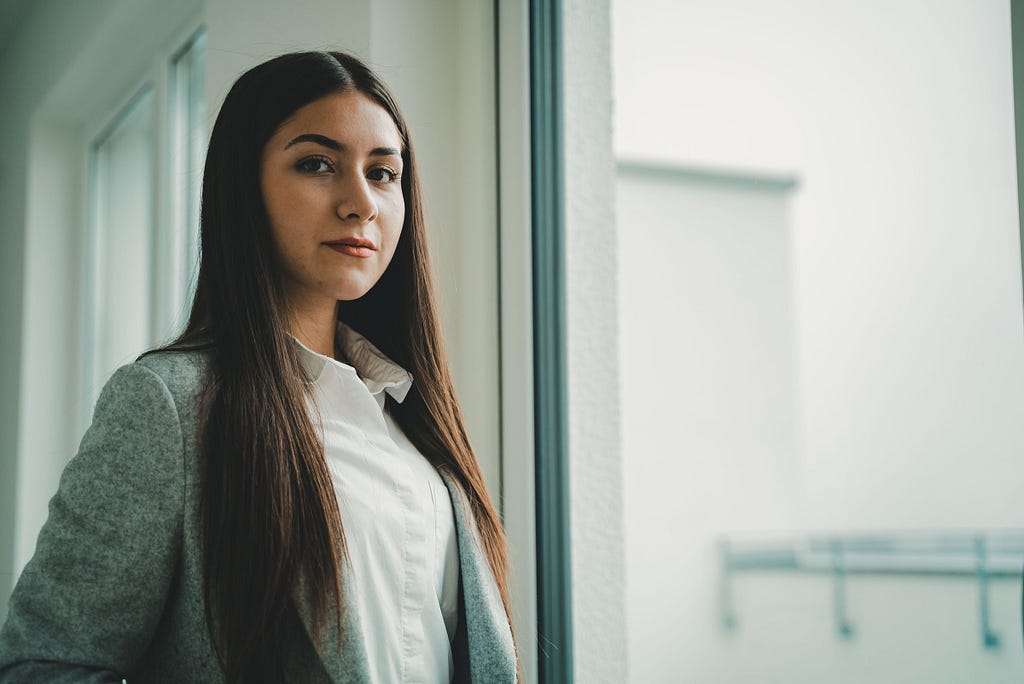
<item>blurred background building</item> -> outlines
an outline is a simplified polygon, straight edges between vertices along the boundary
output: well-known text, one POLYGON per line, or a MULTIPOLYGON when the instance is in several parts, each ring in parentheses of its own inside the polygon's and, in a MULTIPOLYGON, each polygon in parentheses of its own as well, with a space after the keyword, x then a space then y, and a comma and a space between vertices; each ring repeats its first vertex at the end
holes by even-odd
POLYGON ((1024 527, 1024 358, 1009 2, 685 1, 613 2, 613 28, 619 248, 625 534, 630 682, 1022 682, 1019 528, 1024 527), (751 550, 743 573, 722 571, 721 539, 751 550), (978 549, 1007 575, 979 590, 978 549), (1002 643, 984 642, 983 603, 1002 643))

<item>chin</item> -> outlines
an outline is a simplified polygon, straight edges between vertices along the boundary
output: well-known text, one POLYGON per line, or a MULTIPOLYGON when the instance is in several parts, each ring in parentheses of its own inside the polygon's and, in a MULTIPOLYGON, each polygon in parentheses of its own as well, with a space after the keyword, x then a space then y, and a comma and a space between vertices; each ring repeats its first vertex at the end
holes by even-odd
POLYGON ((320 284, 324 291, 330 291, 334 299, 341 301, 351 301, 359 299, 366 295, 383 277, 383 273, 369 272, 350 272, 344 273, 335 273, 337 279, 320 284))
POLYGON ((372 285, 368 287, 348 287, 339 289, 336 293, 335 299, 339 301, 351 301, 359 299, 372 289, 372 285))

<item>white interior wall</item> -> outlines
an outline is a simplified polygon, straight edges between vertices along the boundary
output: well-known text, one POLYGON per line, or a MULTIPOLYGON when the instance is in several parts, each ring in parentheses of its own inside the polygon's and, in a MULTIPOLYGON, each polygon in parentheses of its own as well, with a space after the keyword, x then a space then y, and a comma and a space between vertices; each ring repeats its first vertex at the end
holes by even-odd
MULTIPOLYGON (((39 375, 22 374, 31 347, 23 343, 24 326, 31 324, 25 319, 38 307, 35 298, 46 293, 30 291, 27 277, 32 271, 26 231, 30 180, 29 151, 33 137, 33 116, 63 71, 114 5, 113 0, 101 0, 88 4, 67 0, 46 0, 35 3, 0 55, 0 170, 0 228, 3 247, 0 251, 0 428, 0 620, 6 615, 8 597, 15 578, 17 525, 18 483, 22 475, 18 462, 21 451, 23 378, 35 380, 51 377, 47 367, 33 366, 39 375)), ((60 212, 61 197, 69 204, 75 202, 72 195, 48 198, 55 212, 60 212)), ((45 263, 55 258, 54 252, 33 250, 31 254, 45 263)), ((32 454, 32 460, 47 460, 53 453, 43 449, 32 454)), ((44 340, 38 340, 50 350, 55 349, 44 340)), ((59 370, 63 361, 52 358, 59 370)), ((50 245, 59 253, 61 244, 50 245)), ((53 427, 47 424, 42 430, 49 432, 53 427)))
POLYGON ((23 351, 20 416, 21 425, 17 473, 14 573, 18 573, 35 549, 35 539, 47 513, 47 504, 68 459, 77 414, 76 393, 67 389, 77 387, 76 343, 80 320, 77 295, 79 291, 81 235, 75 228, 83 202, 81 184, 84 161, 81 126, 36 118, 30 127, 30 150, 26 251, 26 291, 22 333, 23 351))
POLYGON ((245 71, 259 63, 282 53, 301 50, 340 49, 365 57, 370 50, 370 0, 305 0, 301 3, 276 2, 269 0, 204 0, 204 22, 207 31, 206 76, 205 82, 210 129, 230 86, 245 71))
POLYGON ((497 186, 497 151, 493 4, 467 0, 446 0, 427 3, 411 0, 372 3, 372 48, 370 57, 397 97, 409 122, 422 177, 430 238, 452 371, 467 425, 491 492, 497 498, 501 491, 500 453, 497 186))

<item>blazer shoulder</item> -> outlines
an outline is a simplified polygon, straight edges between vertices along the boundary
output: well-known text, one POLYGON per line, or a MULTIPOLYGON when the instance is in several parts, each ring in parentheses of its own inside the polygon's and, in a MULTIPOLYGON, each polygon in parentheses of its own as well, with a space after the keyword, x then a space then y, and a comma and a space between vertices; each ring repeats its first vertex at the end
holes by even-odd
POLYGON ((0 681, 119 681, 136 667, 154 639, 160 638, 166 604, 177 598, 175 580, 182 552, 187 480, 185 461, 189 441, 181 411, 160 374, 139 362, 123 365, 106 381, 76 455, 66 464, 30 561, 26 565, 11 596, 7 619, 0 633, 0 681))
POLYGON ((193 403, 203 389, 209 364, 209 352, 199 351, 156 351, 147 353, 137 359, 134 365, 142 366, 160 378, 179 407, 193 403))

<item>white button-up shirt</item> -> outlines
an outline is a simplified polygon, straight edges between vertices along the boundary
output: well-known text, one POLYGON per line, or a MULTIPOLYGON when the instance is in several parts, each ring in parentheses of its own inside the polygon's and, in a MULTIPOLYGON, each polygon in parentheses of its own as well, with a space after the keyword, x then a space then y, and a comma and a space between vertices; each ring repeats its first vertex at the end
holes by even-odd
POLYGON ((353 585, 344 590, 354 592, 372 676, 379 683, 426 683, 451 682, 455 672, 451 646, 457 625, 459 559, 450 494, 436 470, 406 437, 385 408, 385 392, 401 403, 412 386, 413 377, 350 327, 338 323, 338 344, 352 366, 315 352, 296 341, 303 366, 314 380, 313 403, 309 407, 315 425, 321 425, 328 467, 332 477, 352 566, 353 585))

